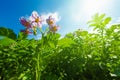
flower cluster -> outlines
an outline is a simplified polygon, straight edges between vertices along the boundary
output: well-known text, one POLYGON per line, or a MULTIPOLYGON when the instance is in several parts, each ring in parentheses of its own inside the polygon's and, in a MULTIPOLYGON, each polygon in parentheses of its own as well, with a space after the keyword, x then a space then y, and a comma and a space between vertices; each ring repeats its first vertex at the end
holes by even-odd
POLYGON ((49 15, 47 19, 45 19, 41 16, 35 11, 33 11, 30 17, 27 18, 23 17, 20 18, 20 22, 24 27, 25 25, 25 30, 21 30, 21 32, 24 32, 26 34, 34 33, 36 36, 37 32, 37 28, 43 29, 42 28, 43 24, 46 22, 49 26, 49 32, 55 32, 60 28, 58 27, 60 26, 56 25, 56 21, 55 20, 52 16, 53 15, 49 15), (44 23, 44 21, 45 21, 45 22, 44 23))
POLYGON ((49 26, 49 30, 52 32, 56 32, 59 28, 58 24, 57 26, 55 20, 55 19, 51 17, 53 16, 49 16, 49 17, 46 21, 49 26))

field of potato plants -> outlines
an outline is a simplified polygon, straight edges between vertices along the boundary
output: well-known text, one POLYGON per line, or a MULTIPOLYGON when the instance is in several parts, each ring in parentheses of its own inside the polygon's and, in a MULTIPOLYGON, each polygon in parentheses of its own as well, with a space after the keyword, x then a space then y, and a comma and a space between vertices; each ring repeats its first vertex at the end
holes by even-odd
POLYGON ((59 27, 52 16, 49 16, 46 20, 42 20, 41 16, 39 16, 37 12, 35 11, 34 10, 29 18, 30 19, 23 17, 20 18, 20 22, 25 28, 26 29, 20 31, 19 34, 15 34, 11 29, 0 26, 0 80, 120 80, 120 24, 118 24, 108 25, 111 20, 111 17, 108 17, 104 14, 95 14, 92 18, 92 20, 88 21, 88 25, 93 28, 94 33, 80 29, 75 31, 71 33, 66 34, 64 37, 60 37, 62 36, 56 31, 60 28, 59 27), (29 39, 28 36, 30 34, 37 35, 37 33, 41 33, 41 38, 37 40, 33 38, 34 39, 29 39), (46 22, 48 26, 45 31, 42 30, 43 26, 42 25, 42 21, 46 21, 46 22))

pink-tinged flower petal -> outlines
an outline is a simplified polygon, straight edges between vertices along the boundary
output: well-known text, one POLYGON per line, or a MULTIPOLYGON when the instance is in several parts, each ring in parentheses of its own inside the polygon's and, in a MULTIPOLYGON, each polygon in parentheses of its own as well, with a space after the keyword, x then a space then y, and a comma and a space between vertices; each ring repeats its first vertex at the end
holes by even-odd
POLYGON ((40 27, 41 29, 42 25, 42 20, 43 22, 41 15, 40 17, 36 11, 33 11, 31 16, 29 18, 30 22, 31 20, 32 26, 40 27))
POLYGON ((49 16, 48 20, 47 18, 46 21, 49 26, 51 26, 55 24, 55 19, 51 17, 53 16, 49 16))
POLYGON ((33 22, 32 25, 32 27, 36 27, 41 28, 42 26, 42 24, 40 23, 33 22))
POLYGON ((42 24, 40 23, 39 22, 37 26, 40 28, 42 28, 42 24))
POLYGON ((37 27, 37 23, 33 22, 32 23, 32 28, 35 27, 37 27))
POLYGON ((35 11, 32 12, 32 17, 35 18, 39 17, 38 13, 35 11))
POLYGON ((35 17, 34 19, 31 15, 29 18, 29 19, 31 22, 35 21, 35 17))
POLYGON ((50 31, 52 32, 56 32, 60 27, 57 25, 52 25, 54 26, 49 26, 50 31))
POLYGON ((20 23, 27 28, 31 28, 31 23, 28 21, 23 17, 20 18, 20 23))

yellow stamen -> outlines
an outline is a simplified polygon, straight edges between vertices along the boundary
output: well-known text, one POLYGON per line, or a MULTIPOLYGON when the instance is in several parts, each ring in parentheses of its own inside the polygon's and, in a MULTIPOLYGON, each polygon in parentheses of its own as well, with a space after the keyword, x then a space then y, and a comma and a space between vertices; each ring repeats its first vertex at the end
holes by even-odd
POLYGON ((24 25, 27 27, 30 25, 29 21, 28 23, 27 21, 24 25))
POLYGON ((35 20, 36 23, 39 23, 40 21, 39 17, 38 19, 37 17, 35 20))
POLYGON ((55 25, 52 30, 55 31, 57 31, 57 27, 55 25))
POLYGON ((51 20, 47 23, 50 25, 54 24, 55 23, 51 20))

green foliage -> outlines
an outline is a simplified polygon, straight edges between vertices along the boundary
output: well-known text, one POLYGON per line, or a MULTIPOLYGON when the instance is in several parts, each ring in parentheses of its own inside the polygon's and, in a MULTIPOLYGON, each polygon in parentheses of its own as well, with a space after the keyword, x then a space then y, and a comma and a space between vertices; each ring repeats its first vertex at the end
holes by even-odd
POLYGON ((111 21, 111 17, 105 17, 105 14, 98 15, 100 14, 97 13, 92 17, 93 19, 87 22, 91 25, 88 25, 93 27, 94 25, 94 30, 98 29, 96 30, 100 31, 98 30, 104 30, 105 29, 107 24, 111 21))
POLYGON ((0 27, 0 37, 3 36, 10 38, 15 40, 16 38, 16 34, 12 31, 14 30, 8 29, 10 28, 0 27))
POLYGON ((18 40, 22 40, 26 39, 28 35, 23 33, 24 32, 20 32, 18 35, 17 41, 18 40))
POLYGON ((72 39, 68 38, 63 38, 59 40, 58 45, 62 47, 62 48, 66 47, 70 47, 71 44, 74 44, 74 41, 72 39))
POLYGON ((6 37, 0 40, 0 45, 4 46, 13 45, 11 44, 15 44, 17 43, 13 40, 9 38, 6 37))
POLYGON ((94 26, 94 29, 97 30, 96 33, 89 33, 88 31, 80 30, 75 31, 72 33, 66 34, 66 36, 62 38, 60 38, 60 34, 56 33, 52 33, 42 34, 41 40, 27 39, 27 35, 22 34, 24 33, 19 33, 18 37, 10 37, 14 35, 11 32, 11 36, 9 33, 5 34, 7 28, 3 33, 0 29, 0 34, 2 34, 3 38, 0 38, 0 80, 52 80, 119 80, 120 78, 120 28, 120 24, 113 25, 109 26, 109 28, 106 27, 109 22, 110 22, 111 18, 109 17, 105 17, 105 14, 100 15, 96 14, 90 22, 89 20, 90 26, 94 26))

